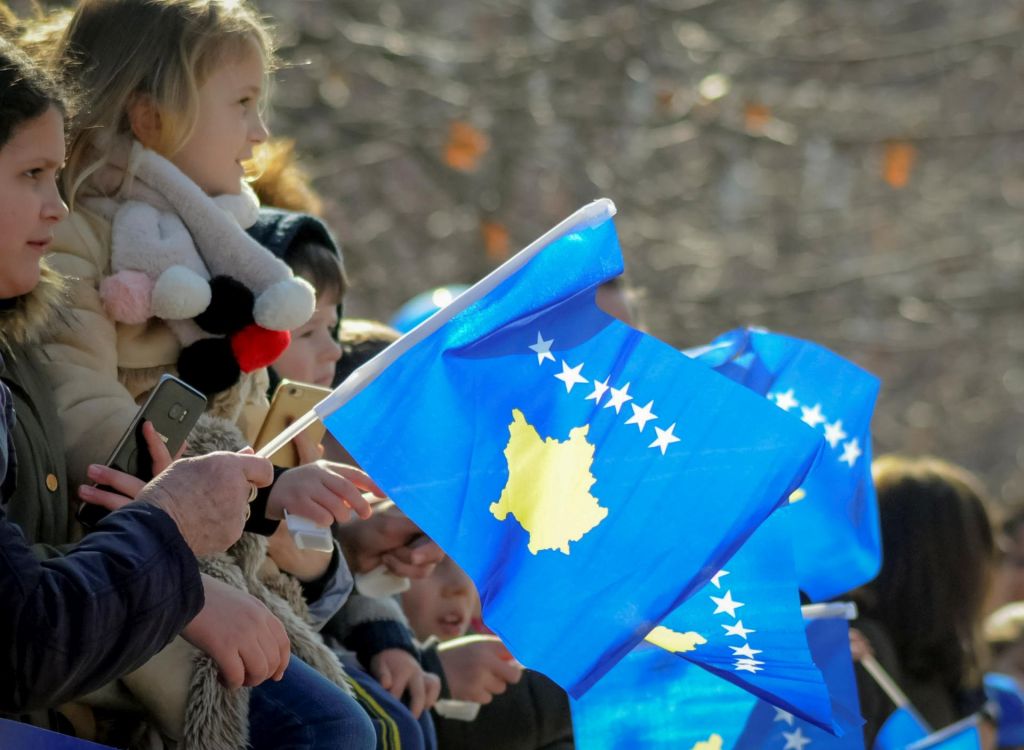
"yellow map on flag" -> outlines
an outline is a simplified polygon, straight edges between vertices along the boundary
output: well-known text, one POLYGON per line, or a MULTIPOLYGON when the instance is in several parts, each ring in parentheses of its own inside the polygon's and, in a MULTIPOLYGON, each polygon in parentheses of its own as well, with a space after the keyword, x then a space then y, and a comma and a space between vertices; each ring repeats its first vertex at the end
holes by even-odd
POLYGON ((521 411, 513 409, 513 422, 509 425, 509 441, 504 452, 508 466, 509 478, 498 501, 491 504, 489 510, 497 520, 504 521, 510 513, 529 534, 528 550, 535 555, 542 550, 557 550, 568 555, 570 542, 577 542, 606 518, 608 512, 590 492, 595 479, 591 472, 595 446, 586 440, 590 425, 571 429, 568 440, 562 441, 553 438, 541 439, 536 429, 527 422, 521 411))
POLYGON ((694 631, 680 632, 658 625, 644 639, 649 642, 670 652, 677 653, 682 653, 694 651, 698 645, 703 645, 708 642, 701 634, 694 631))

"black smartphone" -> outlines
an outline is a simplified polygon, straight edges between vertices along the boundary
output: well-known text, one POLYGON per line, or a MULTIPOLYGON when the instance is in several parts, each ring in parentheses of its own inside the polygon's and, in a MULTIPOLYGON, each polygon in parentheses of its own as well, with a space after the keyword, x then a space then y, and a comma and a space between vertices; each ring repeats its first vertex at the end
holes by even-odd
MULTIPOLYGON (((176 377, 164 374, 138 411, 113 451, 106 465, 146 481, 153 478, 152 460, 142 432, 143 422, 150 421, 165 443, 171 456, 178 452, 205 408, 207 401, 203 394, 176 377)), ((97 505, 82 502, 75 517, 88 529, 94 527, 109 511, 97 505)))

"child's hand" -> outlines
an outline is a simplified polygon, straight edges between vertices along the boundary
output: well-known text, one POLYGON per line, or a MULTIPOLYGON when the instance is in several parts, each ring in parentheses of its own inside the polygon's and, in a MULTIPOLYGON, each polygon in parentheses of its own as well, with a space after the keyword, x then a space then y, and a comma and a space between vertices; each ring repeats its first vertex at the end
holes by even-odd
POLYGON ((409 698, 408 707, 417 720, 423 711, 431 708, 439 697, 441 689, 440 679, 435 675, 423 671, 417 660, 405 650, 394 648, 382 650, 372 658, 370 664, 370 672, 385 689, 399 701, 408 690, 409 698))
POLYGON ((392 503, 388 502, 374 504, 372 519, 363 523, 344 525, 338 528, 336 533, 344 551, 350 569, 356 573, 366 573, 383 564, 396 575, 416 579, 427 578, 445 555, 438 545, 425 537, 417 525, 392 503))
POLYGON ((307 583, 320 579, 326 572, 332 560, 332 554, 326 554, 319 550, 300 550, 296 546, 286 524, 280 524, 275 532, 268 539, 268 554, 279 569, 291 575, 300 581, 307 583))
MULTIPOLYGON (((117 510, 132 501, 146 485, 144 481, 134 476, 100 464, 93 464, 87 468, 87 477, 98 485, 104 485, 115 490, 111 491, 81 484, 78 495, 83 501, 98 505, 110 511, 117 510)), ((181 450, 173 458, 168 451, 166 446, 151 422, 147 420, 143 423, 142 432, 152 460, 153 477, 157 476, 186 451, 187 444, 183 444, 181 450)))
POLYGON ((262 603, 250 595, 216 579, 203 575, 203 583, 206 602, 202 610, 182 631, 182 637, 208 655, 217 663, 223 683, 230 688, 258 685, 267 679, 280 680, 288 664, 290 653, 290 642, 282 624, 262 603))
POLYGON ((522 675, 522 666, 517 663, 497 637, 479 635, 458 638, 439 645, 438 652, 453 698, 483 704, 490 703, 494 695, 504 693, 508 685, 517 683, 522 675))
POLYGON ((372 508, 361 493, 361 489, 383 498, 383 492, 363 471, 346 465, 321 460, 285 471, 273 486, 268 500, 266 514, 268 518, 283 519, 285 509, 291 514, 302 516, 322 526, 330 526, 334 521, 343 522, 349 519, 353 511, 362 519, 370 518, 372 508))

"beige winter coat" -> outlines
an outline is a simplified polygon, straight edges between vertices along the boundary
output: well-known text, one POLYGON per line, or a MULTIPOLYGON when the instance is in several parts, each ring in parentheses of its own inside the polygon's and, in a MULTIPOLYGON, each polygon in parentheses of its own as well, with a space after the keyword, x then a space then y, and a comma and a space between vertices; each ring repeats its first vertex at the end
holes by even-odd
MULTIPOLYGON (((49 376, 54 385, 56 405, 64 424, 69 474, 73 484, 84 482, 88 464, 105 462, 144 398, 163 373, 174 373, 181 345, 167 325, 157 318, 135 325, 116 323, 106 316, 99 294, 99 282, 110 273, 110 224, 103 218, 79 209, 57 227, 50 265, 70 279, 69 300, 71 311, 67 326, 61 327, 44 348, 50 362, 49 376)), ((207 413, 238 425, 237 448, 252 443, 268 408, 266 371, 262 369, 242 377, 238 385, 214 397, 207 413)))

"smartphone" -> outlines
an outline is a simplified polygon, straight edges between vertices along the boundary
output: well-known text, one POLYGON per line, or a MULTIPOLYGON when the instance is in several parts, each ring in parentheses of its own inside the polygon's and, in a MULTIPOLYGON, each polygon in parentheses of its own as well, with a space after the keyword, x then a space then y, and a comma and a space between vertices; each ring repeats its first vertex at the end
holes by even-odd
MULTIPOLYGON (((172 457, 178 452, 206 407, 207 400, 203 394, 176 377, 166 374, 160 379, 138 411, 114 449, 106 465, 146 481, 153 478, 152 460, 141 430, 144 422, 150 421, 165 443, 172 457)), ((97 505, 82 502, 76 516, 85 528, 93 528, 109 511, 97 505)))
MULTIPOLYGON (((270 408, 257 436, 254 447, 258 451, 283 431, 289 423, 309 412, 313 407, 331 393, 330 389, 318 386, 285 379, 279 385, 272 398, 270 408)), ((283 468, 290 468, 298 465, 299 459, 298 453, 293 443, 289 442, 270 457, 271 464, 283 468)), ((320 442, 325 432, 325 426, 318 420, 301 433, 316 443, 320 442)))

